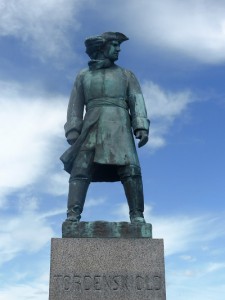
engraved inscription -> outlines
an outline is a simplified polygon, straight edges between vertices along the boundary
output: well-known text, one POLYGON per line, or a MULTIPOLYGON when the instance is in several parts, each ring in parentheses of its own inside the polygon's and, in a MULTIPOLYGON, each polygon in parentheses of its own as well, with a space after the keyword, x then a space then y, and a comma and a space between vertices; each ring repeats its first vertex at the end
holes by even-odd
POLYGON ((139 290, 160 290, 161 288, 161 278, 159 276, 155 276, 151 277, 147 275, 148 276, 144 276, 138 275, 136 277, 136 289, 139 290))
POLYGON ((64 276, 64 289, 67 291, 69 291, 71 288, 72 279, 71 276, 64 276))
POLYGON ((114 291, 112 292, 121 291, 135 291, 140 292, 149 291, 157 291, 161 290, 162 285, 162 281, 161 277, 157 275, 143 274, 131 275, 109 274, 68 274, 64 275, 54 275, 53 277, 55 281, 55 287, 61 291, 67 292, 71 291, 78 292, 83 292, 94 291, 98 292, 105 291, 114 291))

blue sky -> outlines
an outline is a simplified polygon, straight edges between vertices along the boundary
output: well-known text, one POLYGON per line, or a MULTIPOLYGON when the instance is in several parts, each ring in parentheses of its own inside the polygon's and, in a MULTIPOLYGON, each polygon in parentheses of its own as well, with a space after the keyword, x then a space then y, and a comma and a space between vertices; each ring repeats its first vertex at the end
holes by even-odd
MULTIPOLYGON (((141 163, 144 183, 146 220, 152 223, 154 238, 163 238, 165 243, 167 295, 167 300, 221 300, 225 292, 225 230, 225 211, 224 207, 225 187, 225 151, 224 128, 225 106, 225 2, 221 0, 167 0, 122 0, 107 1, 99 0, 0 0, 0 134, 1 138, 0 161, 0 300, 48 299, 48 288, 50 257, 50 237, 61 237, 61 225, 65 218, 68 184, 68 176, 63 170, 59 157, 67 147, 63 132, 69 95, 77 72, 86 66, 88 61, 83 42, 86 37, 108 31, 120 31, 131 39, 123 44, 118 65, 133 71, 140 81, 151 121, 150 139, 148 145, 138 150, 141 163)), ((97 183, 90 186, 82 220, 128 221, 128 210, 121 183, 97 183)))

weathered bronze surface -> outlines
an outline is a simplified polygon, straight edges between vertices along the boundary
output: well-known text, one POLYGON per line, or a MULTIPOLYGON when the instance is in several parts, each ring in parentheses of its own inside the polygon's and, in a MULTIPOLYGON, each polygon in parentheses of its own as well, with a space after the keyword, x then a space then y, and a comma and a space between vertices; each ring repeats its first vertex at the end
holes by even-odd
POLYGON ((78 223, 69 221, 65 221, 62 225, 63 238, 152 238, 152 225, 145 223, 139 223, 117 222, 107 222, 103 221, 87 222, 80 222, 78 223))
POLYGON ((65 169, 70 175, 67 217, 67 222, 79 222, 90 182, 103 181, 122 181, 130 210, 130 218, 132 223, 145 223, 143 214, 144 208, 144 203, 141 171, 133 136, 140 140, 138 146, 142 147, 148 142, 149 123, 144 100, 139 83, 133 73, 115 64, 120 52, 120 44, 128 39, 124 34, 116 32, 107 32, 100 35, 89 38, 85 40, 86 52, 90 57, 89 68, 81 70, 77 76, 71 94, 67 114, 67 121, 65 125, 65 134, 70 147, 61 157, 65 169))

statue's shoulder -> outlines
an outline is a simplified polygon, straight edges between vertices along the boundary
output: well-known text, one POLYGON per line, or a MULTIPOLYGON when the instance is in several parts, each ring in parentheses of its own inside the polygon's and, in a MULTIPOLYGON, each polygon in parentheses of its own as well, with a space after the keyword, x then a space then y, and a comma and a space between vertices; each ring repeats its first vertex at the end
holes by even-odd
POLYGON ((78 72, 77 77, 78 78, 83 78, 81 77, 85 76, 86 73, 89 72, 89 68, 83 68, 85 69, 82 69, 78 72))
POLYGON ((121 67, 117 65, 115 66, 118 67, 125 76, 128 77, 134 76, 133 72, 132 71, 125 68, 121 67))
POLYGON ((131 70, 117 66, 122 70, 120 71, 124 74, 123 75, 126 79, 130 86, 136 87, 136 88, 140 89, 140 85, 138 80, 135 75, 131 70))
POLYGON ((81 69, 76 75, 74 83, 75 85, 80 84, 82 84, 83 79, 85 75, 89 70, 88 68, 83 68, 85 69, 81 69))

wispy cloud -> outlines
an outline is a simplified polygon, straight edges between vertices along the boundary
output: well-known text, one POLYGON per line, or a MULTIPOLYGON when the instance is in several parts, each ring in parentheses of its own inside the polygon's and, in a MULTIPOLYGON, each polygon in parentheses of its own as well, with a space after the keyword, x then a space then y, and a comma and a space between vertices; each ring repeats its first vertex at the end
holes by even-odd
POLYGON ((62 170, 61 172, 57 172, 52 174, 49 174, 48 181, 45 187, 46 192, 47 192, 53 195, 59 196, 68 194, 68 189, 69 183, 68 185, 69 174, 62 170))
POLYGON ((219 269, 215 270, 210 273, 207 272, 207 266, 200 262, 195 262, 192 267, 188 268, 180 267, 175 261, 171 261, 168 268, 167 277, 167 295, 168 299, 190 300, 191 298, 201 300, 220 300, 225 291, 225 286, 224 282, 225 278, 224 273, 224 269, 219 269))
POLYGON ((69 33, 72 29, 74 35, 80 28, 80 24, 78 17, 80 10, 86 4, 90 2, 90 0, 81 1, 77 0, 67 0, 65 6, 65 1, 61 0, 50 0, 46 1, 42 0, 32 1, 32 3, 28 0, 2 0, 0 6, 0 12, 1 16, 0 25, 0 36, 12 36, 22 41, 32 48, 34 54, 43 60, 47 58, 57 58, 64 59, 72 54, 69 33))
POLYGON ((4 263, 11 260, 21 253, 30 253, 37 252, 41 249, 47 244, 54 233, 52 229, 45 219, 39 217, 39 214, 37 208, 37 199, 35 198, 26 197, 23 194, 19 200, 18 205, 14 206, 14 213, 16 212, 16 214, 10 214, 9 210, 3 215, 1 215, 0 226, 0 235, 1 239, 0 250, 0 264, 4 263))
POLYGON ((196 261, 196 258, 191 256, 192 255, 181 255, 180 258, 185 261, 192 262, 196 261))
MULTIPOLYGON (((223 229, 224 221, 221 219, 216 218, 212 216, 197 216, 199 217, 185 215, 169 216, 161 216, 159 217, 154 215, 154 211, 151 206, 145 204, 145 220, 153 225, 153 238, 163 238, 165 243, 165 255, 168 256, 176 254, 185 255, 183 254, 192 249, 192 250, 200 247, 204 243, 215 240, 219 238, 224 237, 224 233, 223 229)), ((118 220, 124 219, 128 220, 129 213, 127 203, 122 203, 124 204, 119 204, 117 208, 114 212, 118 220)), ((190 256, 183 256, 183 260, 185 258, 190 260, 190 256)))
POLYGON ((42 276, 33 280, 29 280, 29 282, 25 282, 20 284, 19 283, 15 283, 11 285, 6 285, 1 289, 0 300, 15 300, 13 299, 22 300, 41 300, 46 299, 48 298, 49 290, 49 285, 48 281, 49 273, 48 275, 47 273, 42 276))
POLYGON ((95 198, 97 199, 93 198, 87 198, 87 200, 85 204, 85 207, 88 208, 97 206, 101 205, 105 203, 105 198, 95 198))
MULTIPOLYGON (((225 291, 224 279, 225 281, 224 246, 224 218, 215 218, 214 216, 206 215, 196 217, 192 215, 178 215, 170 216, 166 215, 160 216, 155 216, 154 211, 149 205, 146 205, 145 214, 146 221, 153 224, 153 238, 163 238, 165 250, 166 266, 167 299, 172 299, 187 300, 191 299, 206 300, 220 300, 225 291), (224 250, 215 256, 209 248, 217 249, 219 247, 224 250), (203 249, 203 245, 209 245, 203 249)), ((128 221, 128 205, 124 203, 119 205, 114 212, 118 220, 125 219, 128 221)))
POLYGON ((73 31, 73 38, 81 29, 85 24, 85 20, 81 19, 79 13, 88 7, 93 9, 92 13, 98 17, 98 13, 104 16, 107 10, 107 21, 113 22, 117 20, 116 28, 125 30, 128 35, 136 37, 142 45, 164 49, 193 58, 204 63, 220 63, 225 61, 225 47, 224 43, 225 33, 225 5, 223 1, 217 1, 216 5, 214 0, 200 1, 191 0, 187 1, 171 0, 167 2, 160 0, 159 1, 137 0, 106 2, 98 0, 68 0, 66 3, 62 0, 49 0, 48 2, 41 0, 37 0, 30 5, 29 0, 2 0, 0 6, 1 19, 0 22, 0 36, 13 36, 22 41, 31 47, 34 54, 43 60, 50 58, 71 58, 74 53, 71 49, 71 39, 70 35, 73 31), (133 26, 133 21, 134 17, 139 26, 133 26))
POLYGON ((188 91, 173 92, 164 90, 159 86, 155 83, 145 81, 142 86, 148 113, 151 120, 150 137, 150 141, 148 145, 153 149, 156 149, 165 146, 166 142, 166 135, 174 122, 178 118, 185 112, 190 104, 194 101, 192 93, 188 91))
MULTIPOLYGON (((59 149, 63 147, 65 142, 63 128, 65 122, 68 99, 66 97, 47 94, 43 91, 36 95, 33 91, 41 89, 34 87, 26 88, 14 82, 0 82, 1 93, 0 98, 0 133, 1 137, 0 160, 1 171, 0 176, 0 185, 1 189, 0 206, 4 206, 5 200, 4 195, 15 190, 39 181, 40 177, 44 178, 45 174, 48 174, 48 183, 43 181, 42 185, 45 191, 58 196, 67 194, 68 184, 68 175, 63 170, 59 172, 55 172, 53 166, 58 159, 59 154, 59 149)), ((152 149, 156 149, 166 144, 166 136, 170 127, 177 118, 184 113, 187 108, 192 101, 192 96, 190 92, 186 91, 174 93, 165 91, 156 84, 149 82, 144 82, 143 89, 147 106, 152 123, 150 134, 152 140, 149 144, 152 149)))
POLYGON ((215 6, 215 0, 198 1, 192 0, 184 1, 174 0, 166 1, 160 0, 156 1, 140 0, 141 1, 131 0, 122 2, 117 0, 110 4, 108 2, 95 8, 102 11, 107 7, 110 12, 106 17, 112 19, 116 17, 118 23, 117 28, 123 28, 129 36, 134 36, 146 47, 158 47, 166 51, 170 50, 176 54, 182 54, 204 63, 219 63, 225 61, 225 46, 224 42, 225 36, 225 5, 224 1, 217 1, 215 6), (139 26, 133 26, 133 19, 139 26), (120 6, 119 11, 116 3, 120 6))
POLYGON ((198 217, 189 216, 185 216, 162 217, 156 217, 146 216, 154 225, 154 237, 164 238, 165 242, 165 251, 166 255, 171 255, 180 253, 184 253, 194 248, 198 248, 201 244, 206 242, 215 240, 220 237, 223 236, 223 232, 219 229, 223 221, 221 220, 215 220, 209 216, 200 216, 198 217), (212 230, 214 225, 217 230, 212 230))
POLYGON ((214 272, 222 269, 225 269, 225 263, 221 262, 223 263, 219 262, 212 262, 208 264, 207 265, 205 272, 206 271, 208 273, 214 272))
POLYGON ((43 176, 51 167, 51 164, 55 150, 59 146, 54 144, 56 137, 64 137, 63 129, 67 100, 62 97, 57 97, 46 95, 34 95, 28 90, 14 83, 10 83, 0 82, 1 93, 0 98, 0 133, 1 137, 0 160, 0 186, 2 189, 2 201, 4 200, 3 196, 8 192, 28 185, 38 180, 39 176, 43 176))

